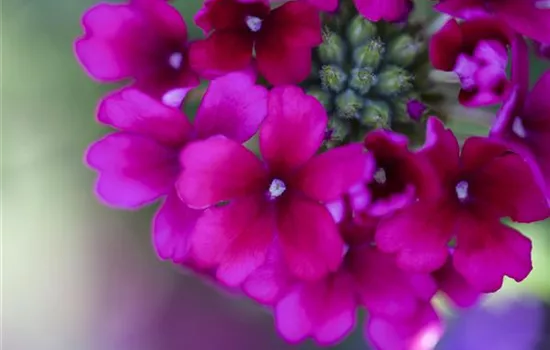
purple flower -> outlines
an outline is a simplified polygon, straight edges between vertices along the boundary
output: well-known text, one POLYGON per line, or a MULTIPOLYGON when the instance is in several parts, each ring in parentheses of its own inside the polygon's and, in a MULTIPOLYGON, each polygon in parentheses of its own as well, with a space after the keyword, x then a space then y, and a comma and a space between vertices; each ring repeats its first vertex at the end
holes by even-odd
POLYGON ((527 277, 532 268, 531 261, 531 241, 519 232, 501 223, 501 219, 508 217, 517 222, 531 222, 547 218, 549 211, 546 199, 534 180, 531 170, 521 156, 508 150, 506 146, 492 139, 480 137, 469 137, 460 151, 457 140, 450 130, 446 130, 439 120, 432 118, 428 122, 428 135, 426 143, 420 153, 428 158, 439 174, 440 196, 424 201, 419 201, 383 220, 376 231, 376 243, 380 250, 390 253, 397 253, 398 262, 403 268, 419 271, 432 271, 444 265, 449 254, 448 245, 452 238, 456 238, 456 247, 452 257, 454 267, 474 287, 482 292, 492 292, 500 289, 504 275, 520 281, 527 277))
POLYGON ((194 125, 190 123, 185 115, 178 109, 167 106, 134 88, 124 88, 106 97, 99 106, 98 119, 101 123, 114 127, 118 130, 93 143, 86 152, 86 163, 99 174, 96 185, 97 196, 106 204, 118 208, 135 209, 140 208, 163 197, 168 196, 155 216, 153 238, 158 253, 162 258, 182 262, 188 258, 188 238, 201 212, 190 208, 178 199, 174 186, 181 169, 178 159, 179 152, 191 141, 219 134, 225 135, 239 142, 244 142, 254 134, 265 116, 267 108, 267 90, 263 87, 254 85, 255 77, 247 73, 234 73, 211 82, 198 110, 194 125))
POLYGON ((550 43, 550 7, 546 0, 439 0, 439 3, 435 7, 437 10, 455 17, 467 19, 492 16, 504 22, 514 30, 523 35, 541 42, 550 43))
POLYGON ((491 136, 502 140, 514 150, 523 156, 531 166, 539 183, 545 191, 547 197, 550 201, 550 101, 547 96, 550 90, 550 71, 547 71, 538 81, 530 93, 526 94, 526 86, 518 85, 509 98, 504 104, 498 113, 496 121, 491 130, 491 136))
POLYGON ((299 83, 308 77, 311 70, 311 49, 322 42, 319 14, 314 7, 302 2, 290 1, 271 11, 267 0, 246 1, 242 0, 207 0, 195 17, 195 22, 208 35, 206 39, 194 42, 190 49, 191 67, 206 77, 215 77, 232 71, 244 69, 252 63, 254 49, 258 71, 271 83, 275 85, 299 83))
POLYGON ((435 68, 446 71, 454 71, 460 79, 462 88, 458 97, 460 103, 466 106, 473 107, 499 103, 509 94, 512 83, 508 81, 506 70, 508 62, 508 50, 511 46, 513 53, 514 74, 521 74, 528 75, 527 69, 528 61, 523 56, 527 56, 527 48, 522 38, 516 35, 503 21, 492 18, 481 18, 466 21, 460 23, 453 19, 448 21, 432 38, 430 44, 430 59, 435 68))
POLYGON ((181 162, 184 169, 177 184, 179 195, 189 206, 196 208, 208 208, 198 222, 195 233, 192 238, 193 253, 204 266, 217 267, 217 277, 227 285, 238 285, 253 271, 265 262, 269 249, 276 240, 281 247, 283 257, 294 275, 309 280, 321 278, 330 272, 337 270, 342 261, 343 243, 331 214, 323 204, 337 199, 362 178, 366 160, 361 144, 354 144, 334 149, 314 157, 323 141, 327 123, 327 114, 320 103, 297 87, 285 87, 272 89, 269 94, 268 115, 261 127, 259 134, 260 150, 263 160, 258 159, 252 152, 233 140, 219 136, 189 145, 181 155, 181 162), (216 205, 227 200, 228 204, 216 205))
POLYGON ((99 82, 114 82, 127 79, 133 79, 135 88, 146 92, 157 98, 161 98, 167 91, 195 86, 199 83, 198 77, 189 69, 187 50, 187 31, 185 23, 180 13, 164 0, 131 0, 126 3, 120 4, 101 3, 88 10, 81 19, 85 31, 84 35, 76 40, 74 48, 77 58, 90 76, 99 82))
POLYGON ((540 58, 550 60, 550 43, 543 43, 535 41, 533 41, 533 45, 536 53, 540 58))

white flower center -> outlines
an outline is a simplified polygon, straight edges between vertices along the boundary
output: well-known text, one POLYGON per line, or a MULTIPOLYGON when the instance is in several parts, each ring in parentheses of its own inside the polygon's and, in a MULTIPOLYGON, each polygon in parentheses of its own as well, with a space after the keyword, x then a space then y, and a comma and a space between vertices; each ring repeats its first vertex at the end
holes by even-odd
POLYGON ((278 197, 279 197, 285 192, 286 188, 286 187, 285 183, 281 180, 277 179, 273 179, 270 185, 269 190, 269 194, 272 200, 278 197))
POLYGON ((378 168, 374 175, 374 179, 376 183, 381 184, 381 185, 386 183, 387 179, 386 173, 384 169, 382 168, 378 168))
POLYGON ((262 25, 262 21, 260 18, 253 16, 247 16, 245 20, 248 27, 252 32, 257 32, 261 29, 262 25))
POLYGON ((179 69, 181 66, 183 61, 183 57, 182 53, 178 52, 174 52, 176 53, 171 54, 169 58, 169 63, 171 67, 175 69, 179 69))
POLYGON ((526 131, 522 122, 520 118, 518 117, 517 116, 514 120, 512 127, 513 132, 519 137, 521 138, 525 138, 526 136, 526 131))
POLYGON ((456 189, 457 198, 461 201, 467 200, 469 193, 468 194, 469 186, 468 182, 464 181, 460 181, 456 186, 455 191, 456 189))
POLYGON ((173 107, 180 107, 187 93, 190 89, 188 88, 177 88, 167 91, 162 97, 162 102, 166 105, 173 107))

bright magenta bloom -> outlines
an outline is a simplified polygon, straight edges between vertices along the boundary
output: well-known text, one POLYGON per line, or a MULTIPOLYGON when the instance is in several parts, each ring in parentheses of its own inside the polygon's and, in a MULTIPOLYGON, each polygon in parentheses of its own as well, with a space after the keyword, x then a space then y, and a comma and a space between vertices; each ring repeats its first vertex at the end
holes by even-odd
POLYGON ((181 170, 178 159, 179 153, 190 141, 220 134, 242 143, 254 134, 265 116, 267 108, 267 90, 263 87, 254 85, 254 76, 248 73, 234 73, 213 81, 208 88, 197 113, 194 126, 179 109, 165 105, 134 88, 125 88, 106 97, 99 106, 98 121, 119 129, 91 145, 86 154, 86 163, 99 173, 96 186, 97 195, 108 205, 120 208, 135 209, 151 203, 164 196, 168 196, 155 216, 153 237, 159 256, 182 263, 188 256, 188 238, 200 213, 181 202, 174 190, 174 184, 181 170))
POLYGON ((299 83, 307 77, 311 70, 311 49, 322 42, 320 20, 318 10, 304 2, 290 1, 271 11, 267 0, 246 1, 242 0, 206 0, 204 6, 195 17, 195 22, 208 35, 207 39, 192 43, 190 54, 191 66, 205 77, 214 77, 229 72, 243 69, 251 64, 254 49, 258 71, 273 85, 299 83))
POLYGON ((500 219, 508 217, 517 222, 531 222, 546 219, 549 212, 547 202, 542 191, 537 185, 528 164, 517 154, 512 152, 503 144, 488 138, 474 137, 467 139, 461 151, 454 135, 435 119, 430 119, 428 126, 428 140, 421 152, 439 172, 440 186, 443 190, 439 198, 418 202, 382 221, 376 232, 376 244, 382 251, 397 253, 400 266, 417 271, 432 271, 443 266, 449 254, 448 245, 451 239, 456 237, 456 246, 453 256, 454 267, 472 285, 482 292, 492 292, 500 289, 504 275, 520 281, 527 277, 531 269, 531 241, 517 231, 501 223, 500 219))
POLYGON ((129 79, 133 80, 135 88, 147 92, 158 99, 170 90, 196 86, 199 81, 195 73, 190 70, 188 62, 186 25, 180 13, 164 0, 130 0, 126 3, 120 4, 101 3, 88 10, 83 16, 82 23, 85 30, 84 35, 75 42, 75 50, 77 58, 91 77, 100 82, 113 82, 129 79))
POLYGON ((355 144, 333 149, 325 153, 314 156, 323 141, 327 124, 327 114, 320 103, 297 87, 286 87, 272 89, 269 94, 268 115, 260 128, 259 139, 263 163, 251 152, 233 140, 220 136, 192 144, 182 153, 181 162, 184 169, 177 184, 178 191, 182 199, 192 208, 208 208, 197 224, 197 231, 192 238, 193 251, 198 261, 207 266, 218 267, 217 277, 227 284, 238 285, 253 271, 265 262, 268 251, 273 244, 280 245, 283 258, 295 276, 308 280, 321 278, 327 274, 338 269, 342 261, 344 245, 332 216, 322 203, 334 201, 362 179, 366 161, 361 145, 355 144), (214 206, 223 201, 230 201, 226 205, 214 206))

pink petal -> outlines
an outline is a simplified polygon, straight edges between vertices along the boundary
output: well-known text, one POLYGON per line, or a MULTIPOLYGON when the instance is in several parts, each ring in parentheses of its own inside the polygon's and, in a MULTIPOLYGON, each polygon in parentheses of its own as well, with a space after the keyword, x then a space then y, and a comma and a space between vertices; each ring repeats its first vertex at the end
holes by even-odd
POLYGON ((190 137, 193 130, 191 124, 186 116, 176 108, 169 107, 152 98, 146 94, 136 89, 130 88, 123 88, 105 97, 100 104, 98 110, 98 120, 103 123, 124 131, 148 136, 164 144, 169 145, 178 146, 184 144, 190 137))
POLYGON ((190 206, 194 208, 204 208, 218 203, 225 200, 229 200, 255 193, 261 193, 269 187, 267 175, 262 163, 253 153, 237 142, 220 135, 203 141, 199 141, 189 144, 180 155, 180 162, 184 169, 177 182, 176 187, 181 198, 190 206))
POLYGON ((203 98, 196 115, 195 125, 199 139, 220 134, 239 142, 244 142, 254 135, 267 113, 267 88, 255 84, 255 75, 248 72, 230 73, 211 82, 203 98))
POLYGON ((296 281, 290 274, 281 254, 280 249, 272 248, 269 253, 264 264, 251 273, 244 282, 242 286, 243 291, 251 298, 265 305, 272 305, 278 301, 289 289, 296 281))
POLYGON ((388 253, 397 253, 397 262, 403 269, 422 272, 430 272, 436 270, 444 265, 448 255, 447 245, 451 238, 456 221, 455 208, 444 203, 429 203, 417 202, 387 218, 382 220, 378 225, 375 237, 378 249, 388 253))
POLYGON ((329 211, 322 205, 289 192, 286 197, 282 197, 277 204, 277 224, 283 256, 292 274, 298 278, 306 280, 313 280, 321 278, 338 269, 342 261, 344 246, 336 225, 329 211))
POLYGON ((169 259, 177 263, 181 263, 189 261, 190 241, 190 237, 195 228, 195 224, 203 211, 191 209, 180 200, 174 191, 166 197, 165 201, 155 215, 153 221, 153 243, 156 249, 157 253, 161 259, 169 259))
POLYGON ((433 350, 443 333, 443 327, 432 305, 426 304, 412 317, 405 320, 386 318, 375 315, 369 317, 365 325, 365 333, 367 340, 373 344, 377 349, 386 350, 433 350))
POLYGON ((277 328, 283 337, 287 340, 294 343, 302 340, 308 336, 312 336, 321 345, 332 345, 342 340, 355 327, 356 317, 356 302, 354 296, 353 283, 347 274, 337 274, 316 282, 304 283, 297 286, 278 302, 275 308, 275 316, 277 328))
POLYGON ((321 22, 319 12, 312 6, 307 3, 314 1, 318 3, 322 1, 326 3, 332 2, 331 6, 337 2, 330 0, 308 0, 307 2, 295 1, 287 2, 273 10, 269 16, 265 19, 262 26, 263 30, 259 32, 258 44, 265 45, 267 41, 273 44, 281 43, 281 46, 291 48, 312 48, 321 44, 322 40, 321 22))
POLYGON ((460 26, 456 20, 451 19, 437 32, 431 37, 429 48, 430 60, 435 68, 446 71, 452 71, 455 65, 457 58, 461 52, 463 37, 460 26))
POLYGON ((143 136, 121 132, 108 135, 90 146, 85 155, 87 165, 100 173, 96 185, 97 195, 108 205, 121 208, 137 208, 152 202, 161 196, 167 194, 173 187, 179 168, 177 160, 177 150, 164 146, 149 138, 143 136))
POLYGON ((497 220, 491 220, 481 221, 472 217, 463 217, 458 228, 457 239, 457 244, 453 259, 454 266, 459 273, 463 275, 470 284, 482 292, 488 293, 497 291, 501 288, 504 276, 508 276, 519 282, 526 278, 532 269, 531 254, 532 245, 530 240, 514 229, 504 225, 497 220))
POLYGON ((296 175, 295 184, 304 194, 313 199, 326 203, 337 199, 346 193, 355 185, 364 181, 364 170, 369 159, 372 163, 372 158, 368 158, 361 144, 352 144, 332 149, 311 159, 296 175))
POLYGON ((261 126, 259 139, 261 154, 273 172, 278 175, 287 174, 306 163, 317 151, 323 142, 328 117, 322 105, 314 98, 305 94, 299 87, 290 87, 273 88, 269 93, 268 106, 268 115, 261 126))
POLYGON ((230 72, 243 70, 250 64, 252 57, 253 38, 247 32, 241 31, 216 31, 205 39, 193 42, 190 46, 189 51, 189 57, 191 68, 207 79, 218 77, 230 72))
POLYGON ((550 130, 550 102, 548 98, 548 92, 550 88, 550 71, 546 71, 539 79, 534 86, 525 103, 523 115, 528 116, 531 123, 539 122, 540 126, 544 125, 545 132, 550 130))
POLYGON ((500 218, 509 217, 518 222, 531 222, 546 219, 550 213, 545 195, 539 186, 529 165, 518 155, 509 151, 505 145, 492 139, 477 137, 467 139, 463 147, 462 154, 462 165, 470 175, 469 190, 478 210, 500 218))
POLYGON ((200 265, 213 267, 218 266, 217 277, 220 281, 230 286, 238 286, 257 268, 265 262, 269 246, 273 241, 275 230, 275 224, 271 208, 263 202, 263 197, 251 196, 238 199, 224 206, 207 209, 196 225, 195 232, 191 238, 193 256, 200 265))
POLYGON ((326 12, 332 12, 336 10, 338 6, 338 0, 308 0, 306 1, 320 10, 326 12))
POLYGON ((501 18, 511 26, 517 32, 530 38, 543 42, 550 42, 550 9, 537 5, 541 0, 510 0, 495 2, 494 11, 501 18))
POLYGON ((355 4, 359 13, 369 20, 374 21, 384 20, 389 21, 398 21, 406 17, 410 9, 410 0, 354 0, 355 4))
POLYGON ((418 310, 420 304, 430 299, 435 293, 437 289, 434 281, 428 274, 417 274, 404 271, 397 266, 393 256, 379 251, 375 248, 370 246, 364 246, 360 248, 353 248, 348 252, 350 269, 354 275, 361 303, 371 314, 394 318, 405 318, 413 316, 418 310))
POLYGON ((260 73, 270 84, 277 86, 292 84, 298 84, 305 80, 311 72, 311 61, 312 59, 310 47, 300 47, 284 46, 281 41, 266 40, 258 41, 255 45, 257 66, 260 73))
POLYGON ((438 284, 440 290, 447 295, 454 305, 464 308, 470 307, 476 303, 481 295, 481 293, 468 283, 464 278, 453 266, 452 259, 448 259, 447 263, 433 274, 438 284))

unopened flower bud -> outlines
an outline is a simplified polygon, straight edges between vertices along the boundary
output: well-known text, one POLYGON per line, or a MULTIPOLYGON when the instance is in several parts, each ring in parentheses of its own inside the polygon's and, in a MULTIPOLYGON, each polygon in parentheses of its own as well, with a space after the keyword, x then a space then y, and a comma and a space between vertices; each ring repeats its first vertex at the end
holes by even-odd
POLYGON ((400 67, 391 65, 387 66, 379 73, 377 83, 375 87, 376 91, 382 95, 387 96, 395 96, 407 92, 413 87, 412 83, 413 79, 413 75, 406 70, 400 67))
POLYGON ((349 42, 352 46, 356 46, 370 39, 374 38, 377 32, 376 24, 368 20, 361 15, 358 15, 353 18, 351 22, 347 28, 347 38, 349 42))
POLYGON ((403 67, 408 67, 413 64, 416 59, 419 55, 425 48, 424 44, 414 39, 411 35, 407 34, 403 34, 392 40, 388 45, 388 52, 387 56, 389 62, 403 67))
POLYGON ((321 67, 320 74, 321 82, 323 89, 330 90, 334 92, 339 92, 343 90, 345 86, 347 81, 347 77, 341 68, 333 65, 325 65, 321 67))
POLYGON ((328 136, 326 142, 327 148, 330 148, 342 145, 347 141, 351 132, 351 128, 350 124, 344 121, 337 119, 330 119, 328 126, 328 136))
POLYGON ((369 68, 356 68, 351 71, 350 87, 360 94, 363 95, 367 94, 373 85, 376 84, 376 77, 373 73, 369 68))
POLYGON ((361 115, 361 124, 370 128, 371 129, 386 128, 390 128, 391 124, 391 120, 390 116, 391 112, 390 108, 386 102, 382 101, 369 100, 366 104, 362 114, 361 115))
POLYGON ((341 37, 337 34, 331 31, 326 30, 323 34, 323 42, 318 48, 318 53, 320 61, 325 64, 335 64, 339 65, 344 63, 346 51, 346 46, 341 37))
POLYGON ((376 38, 370 40, 364 44, 355 49, 353 53, 353 59, 355 66, 361 68, 368 67, 374 70, 379 66, 383 58, 385 50, 385 45, 380 39, 376 38))
POLYGON ((347 90, 340 94, 336 97, 335 104, 336 112, 338 117, 344 119, 349 119, 358 118, 358 114, 362 107, 363 99, 359 96, 351 89, 347 89, 347 90))

